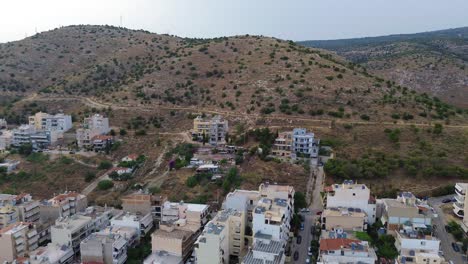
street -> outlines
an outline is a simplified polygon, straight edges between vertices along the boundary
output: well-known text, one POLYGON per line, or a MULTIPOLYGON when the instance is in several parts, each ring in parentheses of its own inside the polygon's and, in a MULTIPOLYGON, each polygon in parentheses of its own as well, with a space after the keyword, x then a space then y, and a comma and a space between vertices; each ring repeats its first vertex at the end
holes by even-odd
POLYGON ((309 207, 310 212, 300 212, 300 215, 304 217, 304 229, 299 232, 298 236, 301 236, 301 243, 297 245, 297 237, 294 238, 292 250, 293 256, 296 251, 299 253, 299 257, 297 261, 293 261, 293 263, 306 263, 306 259, 309 258, 308 254, 308 250, 310 243, 312 239, 311 228, 315 224, 318 217, 317 213, 323 211, 323 206, 321 197, 321 193, 323 189, 323 184, 324 178, 323 167, 316 167, 311 165, 311 170, 309 182, 308 184, 311 186, 308 190, 306 197, 311 200, 308 209, 309 207), (309 192, 311 188, 311 192, 309 192))
POLYGON ((467 263, 463 261, 462 254, 454 251, 451 245, 455 241, 452 235, 445 231, 445 225, 447 225, 447 221, 442 210, 440 206, 443 205, 442 200, 446 198, 450 198, 453 197, 453 193, 452 195, 430 198, 428 199, 428 203, 433 207, 439 217, 433 218, 433 223, 436 227, 434 234, 437 238, 441 240, 441 249, 444 253, 444 256, 447 261, 451 260, 455 263, 458 264, 467 263))

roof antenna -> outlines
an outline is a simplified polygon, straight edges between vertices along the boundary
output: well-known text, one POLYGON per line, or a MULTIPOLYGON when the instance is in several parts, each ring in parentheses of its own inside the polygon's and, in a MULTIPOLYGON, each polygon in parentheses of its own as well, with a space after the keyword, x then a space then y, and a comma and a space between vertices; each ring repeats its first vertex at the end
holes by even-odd
POLYGON ((123 17, 121 13, 120 18, 120 27, 123 27, 123 17))

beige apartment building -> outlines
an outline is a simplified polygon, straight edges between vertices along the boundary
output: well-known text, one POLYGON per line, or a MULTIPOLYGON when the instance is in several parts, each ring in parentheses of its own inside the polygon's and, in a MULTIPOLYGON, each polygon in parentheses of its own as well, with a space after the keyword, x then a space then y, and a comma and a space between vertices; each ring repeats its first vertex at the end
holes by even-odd
POLYGON ((86 196, 76 192, 67 192, 58 195, 50 199, 51 200, 43 201, 40 205, 40 218, 42 222, 54 221, 60 217, 66 217, 71 216, 79 212, 83 212, 87 207, 87 200, 86 196))
POLYGON ((17 196, 16 201, 16 209, 18 212, 18 214, 20 221, 25 222, 35 223, 39 222, 40 218, 40 205, 39 201, 33 200, 30 194, 21 194, 17 196))
POLYGON ((201 263, 212 264, 220 263, 225 264, 230 263, 230 258, 235 258, 239 260, 246 252, 244 251, 245 227, 245 218, 242 212, 232 209, 227 209, 218 212, 218 213, 205 227, 201 235, 199 236, 195 246, 196 259, 201 263))
POLYGON ((33 251, 29 253, 29 258, 28 260, 30 264, 68 264, 73 262, 73 256, 74 256, 72 248, 66 246, 49 243, 46 247, 40 247, 33 251))
POLYGON ((123 211, 132 213, 136 214, 139 213, 145 215, 151 213, 154 220, 159 221, 161 220, 163 204, 167 201, 166 197, 158 195, 144 194, 138 194, 134 194, 128 195, 122 198, 122 205, 123 211))
POLYGON ((287 132, 280 132, 275 140, 274 144, 272 148, 272 154, 279 157, 290 157, 291 155, 292 145, 293 139, 291 130, 287 132))
POLYGON ((217 146, 226 144, 225 138, 228 132, 228 121, 218 115, 211 118, 204 118, 201 116, 197 116, 194 120, 192 133, 192 137, 202 141, 204 136, 210 145, 217 146))
MULTIPOLYGON (((165 252, 169 253, 170 257, 178 257, 180 262, 188 258, 189 254, 192 250, 195 238, 194 232, 183 228, 183 226, 169 225, 161 225, 159 229, 154 232, 151 236, 152 238, 152 251, 154 255, 159 255, 158 252, 165 252)), ((159 263, 165 263, 162 255, 159 263)))
POLYGON ((80 243, 81 263, 84 264, 91 264, 95 263, 110 264, 123 264, 127 259, 127 242, 122 236, 113 234, 107 234, 93 233, 80 243))
POLYGON ((19 222, 4 228, 0 230, 0 263, 11 262, 19 257, 25 257, 27 253, 34 250, 38 248, 38 235, 35 227, 33 224, 21 222, 19 222))
POLYGON ((322 212, 322 229, 329 231, 333 230, 352 231, 363 231, 367 229, 367 216, 364 212, 359 209, 349 208, 328 208, 322 212))

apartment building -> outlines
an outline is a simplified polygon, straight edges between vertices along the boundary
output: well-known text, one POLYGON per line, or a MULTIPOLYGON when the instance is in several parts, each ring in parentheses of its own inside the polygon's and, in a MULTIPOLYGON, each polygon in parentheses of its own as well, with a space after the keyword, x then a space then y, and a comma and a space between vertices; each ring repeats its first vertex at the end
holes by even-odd
POLYGON ((396 260, 396 264, 407 264, 405 263, 412 264, 429 264, 427 263, 434 264, 448 264, 450 263, 446 261, 444 257, 439 255, 440 254, 428 253, 415 253, 415 256, 407 260, 407 258, 403 256, 399 256, 396 260))
POLYGON ((86 216, 91 218, 92 220, 92 230, 93 232, 97 232, 103 230, 109 226, 110 226, 112 218, 121 214, 123 212, 112 207, 107 208, 109 207, 91 206, 93 207, 87 207, 84 211, 76 213, 78 214, 76 215, 86 216))
POLYGON ((337 208, 329 207, 325 210, 324 210, 321 216, 322 218, 322 229, 329 231, 332 230, 355 231, 363 231, 367 229, 367 216, 365 212, 358 208, 337 208))
POLYGON ((208 222, 207 218, 209 214, 209 206, 204 204, 198 204, 179 202, 180 203, 170 202, 167 201, 163 204, 161 220, 161 223, 165 223, 170 224, 175 223, 180 220, 185 221, 185 227, 196 233, 198 231, 208 222))
POLYGON ((29 258, 28 260, 30 264, 68 264, 73 262, 73 250, 70 246, 60 245, 50 243, 44 247, 40 247, 33 251, 29 253, 29 258))
POLYGON ((144 214, 151 213, 155 221, 160 222, 162 215, 162 211, 164 204, 168 199, 164 196, 147 194, 139 193, 128 195, 122 198, 122 205, 123 211, 132 213, 136 214, 137 213, 144 214))
POLYGON ((37 112, 37 113, 29 117, 29 125, 33 127, 37 130, 57 131, 61 133, 65 132, 72 128, 72 119, 70 115, 65 115, 61 113, 55 115, 51 115, 47 113, 37 112))
POLYGON ((152 254, 143 262, 148 264, 165 263, 183 263, 189 256, 194 244, 196 237, 195 233, 184 227, 185 221, 180 220, 177 224, 161 224, 159 229, 154 232, 151 236, 152 240, 152 254))
POLYGON ((281 132, 279 133, 277 138, 276 138, 271 151, 273 155, 280 157, 291 157, 293 141, 292 132, 288 131, 286 132, 281 132))
POLYGON ((100 135, 104 135, 110 132, 109 122, 108 118, 106 118, 98 114, 92 116, 84 119, 82 125, 76 132, 76 136, 77 144, 79 148, 89 148, 92 146, 94 137, 100 135))
POLYGON ((195 244, 195 250, 196 258, 199 263, 214 264, 229 264, 231 259, 239 260, 244 250, 245 220, 243 213, 234 209, 227 209, 218 212, 218 213, 204 228, 202 233, 198 238, 195 244))
POLYGON ((397 199, 379 199, 378 202, 379 212, 382 223, 387 227, 387 232, 391 233, 396 232, 401 229, 402 226, 408 223, 414 223, 426 225, 431 225, 432 221, 433 215, 427 204, 420 202, 411 192, 403 192, 398 194, 397 199))
POLYGON ((118 235, 123 237, 127 242, 127 246, 130 247, 136 246, 140 241, 140 235, 137 229, 136 228, 120 226, 109 226, 104 229, 98 232, 99 234, 108 235, 118 235))
POLYGON ((8 226, 0 230, 0 263, 9 262, 13 261, 19 257, 25 257, 27 253, 34 250, 38 248, 38 235, 35 226, 30 223, 18 222, 8 226))
POLYGON ((467 226, 468 226, 468 218, 466 219, 465 220, 465 215, 464 213, 467 209, 466 196, 468 188, 468 183, 456 183, 455 188, 455 195, 454 197, 456 201, 453 204, 453 210, 454 214, 463 219, 463 223, 467 226))
POLYGON ((18 217, 18 212, 17 212, 15 207, 11 205, 6 205, 1 207, 0 208, 0 229, 3 228, 4 228, 17 222, 18 222, 19 218, 18 217))
POLYGON ((75 254, 79 253, 81 240, 82 241, 92 233, 94 228, 91 217, 79 215, 75 215, 68 217, 62 217, 56 220, 55 224, 51 228, 51 239, 53 244, 56 244, 70 246, 72 247, 75 254))
POLYGON ((83 212, 87 207, 87 200, 86 196, 74 191, 67 191, 52 198, 48 200, 40 202, 40 217, 42 222, 54 221, 60 217, 66 217, 71 216, 79 212, 83 212))
POLYGON ((48 147, 56 142, 60 134, 56 131, 44 130, 35 130, 34 126, 26 125, 22 125, 12 130, 12 139, 11 144, 16 147, 26 144, 31 144, 34 149, 43 149, 48 147))
POLYGON ((153 221, 152 214, 148 213, 144 215, 142 214, 133 214, 126 212, 122 212, 114 216, 110 221, 111 227, 126 227, 135 228, 142 237, 149 233, 153 226, 153 221))
POLYGON ((343 238, 325 238, 320 240, 319 257, 317 263, 321 264, 332 263, 354 263, 373 264, 377 263, 377 256, 374 249, 368 244, 368 242, 355 239, 343 238))
POLYGON ((327 193, 326 208, 336 208, 340 207, 345 208, 355 208, 359 209, 367 215, 367 224, 372 225, 376 220, 376 201, 372 195, 371 197, 370 191, 366 185, 354 183, 353 181, 349 180, 350 181, 345 181, 341 184, 335 184, 327 188, 327 193))
POLYGON ((314 133, 308 131, 304 128, 294 128, 292 135, 292 152, 293 158, 300 157, 314 157, 312 158, 318 157, 319 145, 319 140, 316 140, 314 133))
MULTIPOLYGON (((417 262, 417 259, 422 258, 425 254, 438 255, 440 248, 440 240, 433 236, 431 229, 427 226, 423 224, 413 224, 411 225, 405 225, 397 232, 395 232, 395 246, 399 254, 399 258, 398 259, 404 263, 413 263, 417 262)), ((434 258, 426 255, 426 260, 434 258)), ((437 259, 435 259, 441 261, 443 260, 437 259)))
POLYGON ((13 132, 9 130, 0 130, 0 151, 2 151, 8 148, 12 145, 13 136, 13 132))
POLYGON ((205 137, 210 145, 217 146, 221 146, 227 144, 225 139, 228 132, 228 121, 218 115, 211 118, 204 118, 201 116, 197 116, 194 120, 192 134, 192 138, 202 141, 205 137))
POLYGON ((29 194, 21 194, 16 197, 16 203, 15 207, 18 212, 19 220, 23 222, 35 223, 39 222, 40 218, 40 205, 39 201, 33 200, 31 195, 29 194))
POLYGON ((93 233, 82 241, 80 245, 81 259, 81 263, 86 264, 102 263, 103 264, 123 264, 127 259, 127 242, 122 236, 114 234, 107 234, 93 233))

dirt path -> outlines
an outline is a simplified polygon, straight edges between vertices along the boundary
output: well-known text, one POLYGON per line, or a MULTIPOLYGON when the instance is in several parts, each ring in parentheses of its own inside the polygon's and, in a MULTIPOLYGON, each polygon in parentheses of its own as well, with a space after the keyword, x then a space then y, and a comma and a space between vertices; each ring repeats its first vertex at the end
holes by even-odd
MULTIPOLYGON (((276 115, 262 116, 255 114, 240 113, 231 111, 223 111, 204 108, 204 109, 195 106, 191 107, 169 106, 164 106, 160 105, 156 106, 145 106, 143 105, 127 106, 116 105, 99 102, 94 99, 87 97, 74 96, 60 97, 41 97, 36 94, 34 94, 29 97, 22 100, 27 101, 42 101, 65 100, 82 100, 88 107, 120 109, 146 111, 153 111, 157 109, 164 110, 172 110, 185 111, 200 112, 212 114, 218 114, 227 117, 247 118, 256 119, 260 117, 267 120, 279 120, 289 122, 293 121, 314 122, 318 123, 323 127, 331 127, 333 122, 336 124, 350 124, 354 125, 377 126, 387 125, 396 126, 407 126, 428 127, 432 127, 434 123, 401 122, 373 121, 334 120, 307 118, 282 115, 276 115)), ((444 127, 453 128, 468 128, 468 125, 464 124, 460 125, 444 125, 444 127)))

